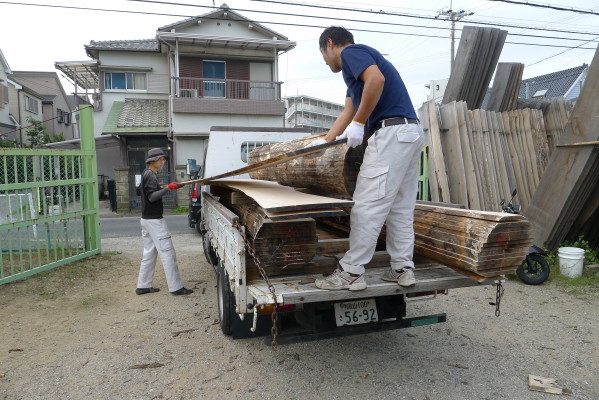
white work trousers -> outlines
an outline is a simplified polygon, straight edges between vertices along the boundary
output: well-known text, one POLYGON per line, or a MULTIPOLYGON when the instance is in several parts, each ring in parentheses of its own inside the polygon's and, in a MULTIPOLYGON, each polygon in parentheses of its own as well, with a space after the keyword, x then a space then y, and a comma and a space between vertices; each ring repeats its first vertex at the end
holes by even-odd
POLYGON ((402 124, 383 128, 375 132, 368 141, 363 163, 360 169, 353 198, 354 204, 350 216, 350 248, 339 262, 345 271, 356 274, 364 274, 364 267, 372 258, 382 226, 386 222, 386 247, 391 259, 391 269, 398 270, 405 267, 413 268, 414 230, 413 226, 414 212, 418 188, 419 159, 423 142, 423 131, 419 124, 402 124))
POLYGON ((151 288, 153 283, 157 257, 159 254, 161 259, 165 273, 169 291, 173 292, 182 288, 183 286, 178 269, 175 250, 171 238, 171 234, 168 229, 164 218, 160 219, 145 219, 141 218, 141 228, 143 244, 144 249, 139 272, 137 288, 151 288))

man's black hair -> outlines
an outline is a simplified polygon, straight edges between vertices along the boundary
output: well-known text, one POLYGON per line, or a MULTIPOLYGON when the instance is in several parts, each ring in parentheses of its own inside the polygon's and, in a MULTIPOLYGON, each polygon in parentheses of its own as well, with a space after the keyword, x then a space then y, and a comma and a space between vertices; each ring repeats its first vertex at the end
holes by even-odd
POLYGON ((326 49, 328 39, 331 39, 334 45, 339 46, 354 44, 354 39, 352 33, 346 29, 342 27, 336 26, 331 26, 324 30, 320 37, 319 42, 320 49, 326 49))

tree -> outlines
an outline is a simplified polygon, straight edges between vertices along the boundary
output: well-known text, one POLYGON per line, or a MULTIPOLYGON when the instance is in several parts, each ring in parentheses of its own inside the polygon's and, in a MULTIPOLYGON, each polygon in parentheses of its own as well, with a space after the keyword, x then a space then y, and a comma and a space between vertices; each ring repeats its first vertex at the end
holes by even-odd
POLYGON ((32 125, 26 130, 26 134, 29 140, 30 147, 37 148, 46 143, 46 135, 45 128, 40 121, 35 119, 28 115, 27 122, 32 125))

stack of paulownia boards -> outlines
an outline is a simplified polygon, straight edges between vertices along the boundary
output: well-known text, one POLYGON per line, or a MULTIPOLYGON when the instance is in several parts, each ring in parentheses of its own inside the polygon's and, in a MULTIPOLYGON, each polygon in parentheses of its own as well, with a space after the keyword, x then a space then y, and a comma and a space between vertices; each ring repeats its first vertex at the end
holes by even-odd
POLYGON ((482 110, 468 110, 465 102, 455 102, 439 105, 431 101, 424 104, 418 113, 423 127, 429 152, 428 157, 431 200, 465 205, 469 208, 488 211, 501 211, 501 200, 509 200, 512 189, 518 189, 518 195, 514 200, 526 210, 547 165, 550 151, 542 111, 537 109, 512 110, 501 113, 482 110))
POLYGON ((473 108, 479 108, 482 104, 502 50, 507 35, 507 31, 494 28, 467 26, 463 27, 455 60, 443 98, 443 104, 455 101, 465 101, 473 108))
POLYGON ((524 64, 518 63, 499 63, 496 70, 490 95, 486 109, 490 111, 495 111, 499 112, 516 109, 517 101, 524 68, 524 64))
MULTIPOLYGON (((349 200, 355 187, 356 174, 361 163, 362 148, 350 149, 345 145, 331 148, 316 156, 299 158, 292 161, 251 173, 252 180, 225 180, 211 182, 211 191, 225 204, 239 216, 251 239, 253 248, 269 275, 303 272, 325 272, 335 267, 335 257, 348 250, 349 218, 346 214, 353 203, 349 200)), ((418 204, 415 216, 416 253, 431 260, 445 264, 479 280, 491 279, 514 271, 524 258, 532 241, 530 226, 523 216, 470 210, 429 204, 418 204)), ((319 137, 312 137, 261 147, 250 153, 249 164, 260 162, 303 147, 319 137)), ((389 262, 388 256, 377 253, 370 266, 379 266, 389 262)), ((384 249, 385 233, 383 229, 379 243, 384 249)))

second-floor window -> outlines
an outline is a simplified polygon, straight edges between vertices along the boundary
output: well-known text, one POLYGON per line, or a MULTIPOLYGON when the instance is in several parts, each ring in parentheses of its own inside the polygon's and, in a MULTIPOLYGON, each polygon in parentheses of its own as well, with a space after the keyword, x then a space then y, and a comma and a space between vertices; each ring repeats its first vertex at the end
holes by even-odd
POLYGON ((225 62, 221 61, 203 61, 204 85, 204 93, 205 97, 225 97, 226 90, 224 81, 225 77, 225 62))
POLYGON ((25 109, 30 112, 34 113, 38 113, 39 111, 38 104, 38 100, 28 96, 25 96, 25 109))
POLYGON ((113 72, 105 72, 104 86, 106 90, 146 90, 146 73, 135 73, 113 72))

